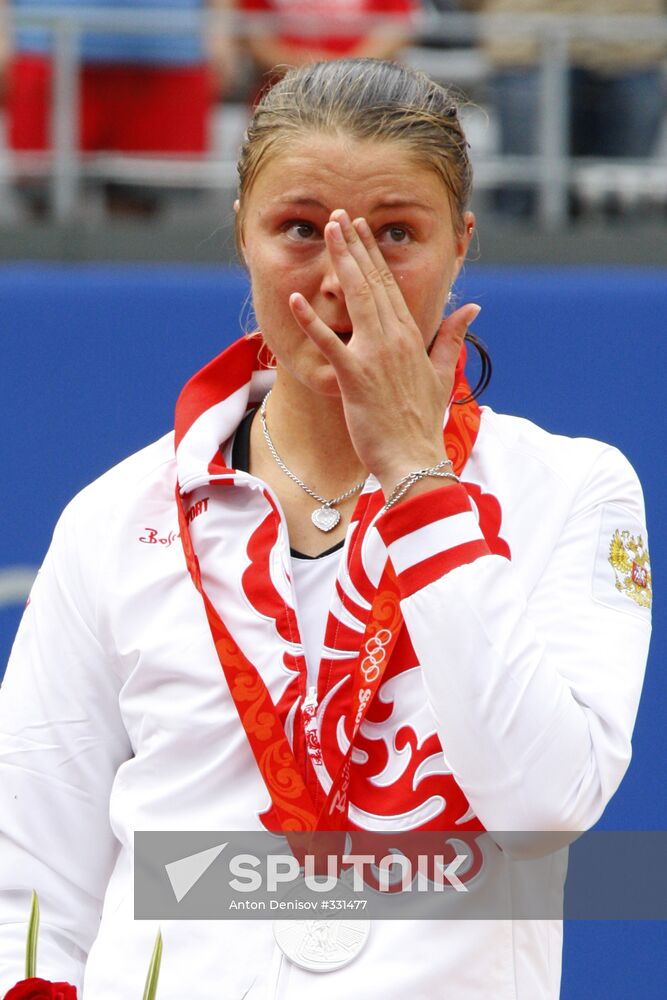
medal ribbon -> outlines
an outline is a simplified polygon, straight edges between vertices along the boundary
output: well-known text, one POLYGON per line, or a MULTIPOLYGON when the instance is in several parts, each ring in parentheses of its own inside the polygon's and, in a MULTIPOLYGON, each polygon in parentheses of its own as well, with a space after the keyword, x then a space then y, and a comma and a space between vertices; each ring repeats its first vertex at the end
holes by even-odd
MULTIPOLYGON (((182 498, 177 483, 176 500, 181 539, 189 573, 202 598, 215 649, 248 741, 271 798, 280 831, 291 832, 343 829, 346 825, 349 805, 348 796, 352 752, 355 738, 380 685, 403 623, 400 607, 400 591, 391 564, 387 562, 379 584, 352 674, 353 684, 351 712, 352 722, 349 748, 334 778, 322 808, 318 810, 287 738, 276 707, 258 670, 240 649, 206 593, 202 582, 200 565, 192 543, 182 498), (386 627, 388 605, 394 609, 390 619, 395 625, 392 631, 386 627)), ((471 451, 479 428, 480 412, 475 401, 452 406, 446 432, 447 452, 453 463, 455 474, 460 474, 471 451)), ((457 368, 454 398, 466 397, 469 391, 461 362, 457 368)), ((306 766, 313 766, 306 755, 306 766)))
POLYGON ((201 596, 217 654, 250 746, 270 795, 281 831, 341 830, 347 821, 349 776, 354 740, 381 681, 402 625, 399 607, 399 588, 389 562, 382 576, 354 668, 354 719, 349 747, 319 814, 304 779, 268 690, 257 669, 241 651, 203 588, 199 561, 193 547, 182 498, 177 486, 176 499, 181 539, 188 569, 194 584, 201 596), (388 602, 395 603, 399 624, 392 632, 384 627, 388 602))

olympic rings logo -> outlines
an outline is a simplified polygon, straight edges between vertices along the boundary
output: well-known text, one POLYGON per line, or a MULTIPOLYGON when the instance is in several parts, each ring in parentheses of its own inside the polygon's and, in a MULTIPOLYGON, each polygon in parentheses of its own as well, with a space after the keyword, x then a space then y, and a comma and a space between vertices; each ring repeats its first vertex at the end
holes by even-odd
POLYGON ((378 680, 380 673, 380 668, 386 658, 386 647, 392 639, 392 632, 387 629, 379 629, 376 634, 368 639, 364 647, 366 654, 360 664, 360 669, 366 683, 371 684, 378 680))

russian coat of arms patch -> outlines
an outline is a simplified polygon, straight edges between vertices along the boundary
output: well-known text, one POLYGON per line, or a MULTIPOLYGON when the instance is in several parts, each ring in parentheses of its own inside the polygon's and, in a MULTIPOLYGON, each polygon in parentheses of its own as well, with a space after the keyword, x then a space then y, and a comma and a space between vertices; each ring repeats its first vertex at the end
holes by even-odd
POLYGON ((618 591, 628 597, 640 607, 650 609, 652 602, 652 584, 649 554, 641 534, 633 535, 630 531, 616 529, 612 537, 609 549, 609 562, 613 568, 616 580, 615 586, 618 591))

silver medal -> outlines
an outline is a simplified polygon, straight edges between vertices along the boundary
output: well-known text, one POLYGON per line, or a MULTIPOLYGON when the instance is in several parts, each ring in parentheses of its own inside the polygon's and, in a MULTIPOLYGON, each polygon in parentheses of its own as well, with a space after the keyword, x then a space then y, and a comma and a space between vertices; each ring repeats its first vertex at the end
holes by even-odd
MULTIPOLYGON (((364 947, 369 936, 371 924, 370 920, 346 919, 283 919, 274 921, 273 930, 276 942, 286 957, 297 966, 307 971, 324 973, 337 970, 354 961, 364 947)), ((327 896, 313 904, 314 893, 301 881, 283 898, 288 908, 316 907, 318 912, 324 912, 328 909, 359 912, 360 907, 358 897, 344 881, 339 879, 327 896)))
POLYGON ((301 968, 313 972, 329 972, 339 969, 353 961, 359 954, 366 943, 370 930, 370 920, 316 920, 283 920, 274 922, 274 936, 278 945, 289 960, 301 968))

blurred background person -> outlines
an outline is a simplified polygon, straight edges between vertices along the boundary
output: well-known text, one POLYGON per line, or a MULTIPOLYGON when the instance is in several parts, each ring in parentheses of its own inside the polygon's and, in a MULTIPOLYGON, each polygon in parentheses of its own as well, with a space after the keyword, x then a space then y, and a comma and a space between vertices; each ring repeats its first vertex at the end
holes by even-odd
MULTIPOLYGON (((157 154, 202 155, 209 146, 209 120, 215 101, 222 95, 233 72, 235 50, 232 42, 219 27, 202 37, 200 33, 167 33, 87 31, 81 36, 78 121, 79 147, 84 153, 103 152, 152 155, 157 154)), ((10 39, 5 20, 0 22, 0 93, 6 94, 8 146, 15 152, 44 152, 50 148, 53 83, 52 34, 46 27, 20 26, 10 39)), ((161 205, 165 195, 134 184, 110 182, 105 185, 106 206, 113 214, 152 215, 161 205)), ((171 11, 228 10, 231 0, 86 0, 85 7, 106 11, 171 11)), ((19 189, 33 216, 45 215, 48 207, 44 185, 22 181, 19 189)), ((48 0, 0 0, 0 12, 47 9, 53 12, 54 4, 48 0)), ((60 9, 82 7, 81 0, 60 0, 60 9)))
POLYGON ((297 67, 309 62, 346 57, 364 57, 386 59, 395 59, 412 38, 411 16, 420 9, 419 0, 234 0, 238 9, 249 14, 273 15, 284 19, 284 24, 274 33, 248 33, 246 41, 247 49, 254 63, 258 79, 254 100, 258 99, 262 91, 278 79, 275 67, 297 67), (388 24, 381 30, 364 24, 364 18, 386 15, 388 24), (355 27, 357 21, 359 30, 349 34, 342 34, 335 29, 355 27), (321 20, 321 29, 315 31, 305 30, 316 19, 321 20))
MULTIPOLYGON (((654 152, 665 110, 664 43, 649 36, 602 39, 583 35, 570 44, 570 114, 569 133, 570 155, 577 157, 645 158, 654 152)), ((540 44, 535 35, 485 32, 482 45, 493 71, 489 83, 489 97, 498 118, 500 133, 500 152, 511 155, 532 155, 539 151, 540 82, 539 78, 540 44)), ((461 6, 488 14, 524 15, 549 14, 565 16, 582 15, 606 18, 625 15, 663 17, 667 9, 665 0, 461 0, 461 6)), ((494 200, 496 209, 504 213, 530 218, 536 206, 536 195, 532 186, 514 186, 498 189, 494 200)), ((576 215, 578 211, 576 200, 571 198, 571 212, 576 215)))

